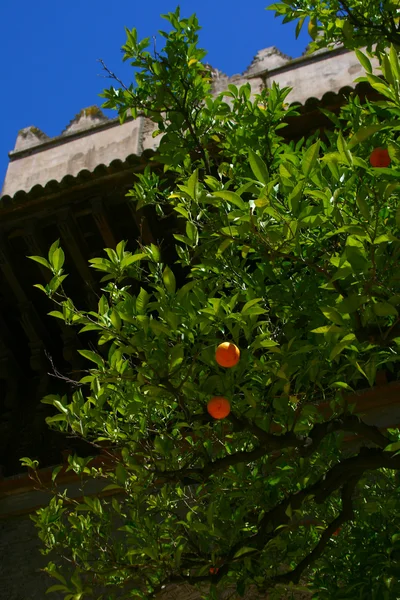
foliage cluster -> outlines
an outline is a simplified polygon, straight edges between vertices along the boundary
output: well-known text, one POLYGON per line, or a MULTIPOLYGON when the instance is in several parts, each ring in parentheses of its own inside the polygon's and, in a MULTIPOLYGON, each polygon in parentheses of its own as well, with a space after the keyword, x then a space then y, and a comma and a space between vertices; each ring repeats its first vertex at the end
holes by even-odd
MULTIPOLYGON (((90 597, 151 598, 171 583, 197 585, 204 598, 215 599, 230 585, 240 596, 253 587, 281 599, 284 589, 310 592, 315 599, 396 598, 400 595, 399 483, 396 473, 400 466, 398 429, 382 432, 356 415, 355 391, 374 386, 381 370, 392 380, 398 379, 400 328, 399 228, 400 122, 400 68, 397 50, 388 33, 375 53, 383 75, 373 73, 369 54, 356 50, 367 80, 381 95, 381 101, 363 103, 354 94, 332 119, 332 131, 287 143, 281 135, 288 116, 296 117, 296 109, 285 102, 290 90, 276 86, 257 92, 248 84, 212 95, 212 71, 204 63, 205 52, 198 48, 197 18, 182 19, 178 10, 165 16, 170 26, 163 51, 150 50, 150 40, 138 41, 135 29, 128 31, 123 57, 135 68, 135 84, 105 90, 105 107, 117 109, 121 118, 143 116, 153 121, 162 140, 154 162, 138 177, 129 195, 138 208, 154 206, 159 216, 176 216, 176 264, 165 264, 162 246, 148 245, 129 252, 125 241, 90 263, 102 275, 103 291, 96 311, 81 311, 63 291, 64 253, 56 241, 47 258, 31 257, 52 271, 53 279, 40 289, 58 305, 51 315, 97 337, 98 349, 81 350, 89 369, 72 396, 46 396, 57 412, 47 419, 50 426, 91 441, 108 459, 103 465, 70 455, 68 469, 83 477, 104 479, 104 496, 73 500, 56 487, 59 468, 53 473, 54 499, 34 517, 47 552, 57 552, 47 571, 60 581, 50 589, 64 592, 66 600, 90 597), (222 370, 215 362, 215 347, 223 340, 233 341, 242 351, 239 365, 222 370), (211 395, 227 396, 233 409, 226 419, 215 422, 205 410, 211 395), (392 161, 388 168, 372 168, 368 158, 375 147, 387 147, 392 161), (74 576, 66 580, 62 565, 73 566, 74 576), (186 274, 182 282, 177 275, 177 268, 186 274)), ((333 31, 327 24, 338 3, 299 2, 274 5, 288 19, 314 15, 329 41, 345 30, 336 20, 333 31)), ((374 2, 362 4, 380 24, 374 2)), ((366 32, 371 50, 381 33, 366 32)), ((36 470, 35 462, 25 458, 24 463, 36 470)), ((362 3, 354 0, 354 15, 362 3)))

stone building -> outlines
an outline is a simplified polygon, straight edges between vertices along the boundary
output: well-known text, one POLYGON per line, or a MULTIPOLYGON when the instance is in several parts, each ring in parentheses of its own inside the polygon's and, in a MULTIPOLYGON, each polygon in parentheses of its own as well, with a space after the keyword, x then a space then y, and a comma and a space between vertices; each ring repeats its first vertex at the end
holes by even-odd
MULTIPOLYGON (((48 273, 38 264, 28 260, 27 255, 45 255, 51 243, 60 238, 66 254, 66 291, 84 307, 96 307, 99 282, 96 273, 88 267, 88 259, 101 255, 103 247, 113 247, 122 239, 129 240, 128 248, 133 250, 139 238, 145 243, 163 241, 162 225, 149 213, 135 213, 126 195, 134 180, 135 174, 143 169, 156 149, 158 139, 152 137, 153 124, 142 116, 120 125, 118 119, 108 120, 96 106, 80 111, 59 136, 52 139, 32 125, 19 132, 10 160, 0 199, 0 557, 0 600, 32 600, 42 598, 49 581, 38 570, 44 561, 36 551, 38 544, 35 532, 27 516, 34 508, 46 502, 46 497, 33 489, 32 483, 25 474, 20 475, 19 457, 39 458, 45 476, 47 468, 62 462, 67 441, 48 430, 45 422, 46 408, 39 400, 46 394, 67 389, 70 384, 54 376, 58 371, 71 379, 77 378, 82 365, 77 349, 81 346, 75 332, 60 321, 46 316, 53 305, 32 285, 48 278, 48 273)), ((354 54, 339 47, 332 51, 322 51, 293 60, 273 48, 266 48, 258 53, 249 67, 242 75, 229 77, 213 69, 214 90, 223 91, 230 82, 239 85, 249 82, 254 93, 274 82, 293 88, 287 101, 299 105, 300 118, 290 122, 282 132, 289 139, 298 140, 303 134, 331 126, 321 107, 337 113, 347 94, 355 89, 360 97, 374 98, 377 94, 367 85, 353 83, 363 72, 354 54)), ((394 406, 398 388, 392 387, 380 409, 378 422, 375 408, 377 394, 369 399, 370 420, 383 426, 399 421, 394 406)), ((61 483, 69 488, 72 495, 81 495, 78 483, 68 474, 63 474, 61 483)), ((84 445, 78 446, 68 442, 72 448, 85 453, 84 445)), ((94 482, 85 494, 98 492, 94 482)))

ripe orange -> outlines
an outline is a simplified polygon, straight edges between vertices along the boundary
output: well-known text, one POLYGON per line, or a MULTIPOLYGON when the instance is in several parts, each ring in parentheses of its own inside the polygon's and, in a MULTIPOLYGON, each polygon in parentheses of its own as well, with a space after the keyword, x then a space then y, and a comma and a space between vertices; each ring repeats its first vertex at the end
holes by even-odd
POLYGON ((207 405, 207 409, 209 413, 213 418, 218 419, 223 419, 229 415, 230 411, 230 403, 226 398, 222 397, 214 397, 209 400, 207 405))
POLYGON ((209 569, 209 573, 212 575, 216 575, 218 573, 219 569, 218 567, 212 567, 209 569))
POLYGON ((230 368, 234 366, 239 362, 240 356, 240 351, 238 347, 234 344, 230 342, 222 342, 217 348, 215 356, 217 363, 221 366, 226 368, 230 368))
POLYGON ((385 148, 376 148, 371 152, 370 159, 370 164, 374 167, 380 167, 378 168, 388 167, 391 161, 388 150, 385 148))

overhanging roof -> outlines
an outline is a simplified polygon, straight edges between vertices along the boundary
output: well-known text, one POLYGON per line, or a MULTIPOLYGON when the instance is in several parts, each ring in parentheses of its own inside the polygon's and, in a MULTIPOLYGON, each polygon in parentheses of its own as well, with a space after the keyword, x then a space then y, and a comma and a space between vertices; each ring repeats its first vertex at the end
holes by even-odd
MULTIPOLYGON (((153 138, 155 124, 142 116, 119 125, 118 119, 108 120, 98 107, 91 107, 81 111, 69 124, 62 134, 54 138, 49 138, 34 126, 20 130, 14 150, 10 154, 10 161, 0 201, 0 209, 11 209, 33 199, 58 193, 62 190, 84 185, 102 178, 139 168, 148 161, 152 151, 156 150, 160 137, 153 138)), ((214 93, 222 91, 231 83, 239 86, 248 81, 254 93, 277 82, 281 87, 292 87, 287 102, 299 105, 300 119, 288 119, 288 127, 281 133, 293 138, 321 126, 323 119, 319 109, 324 107, 333 108, 341 104, 345 95, 352 90, 362 91, 362 84, 355 84, 353 80, 364 72, 354 53, 341 48, 321 52, 291 60, 274 48, 267 48, 259 52, 248 69, 241 75, 229 77, 212 68, 214 93), (320 115, 320 123, 313 118, 307 120, 307 116, 314 112, 320 115), (310 98, 310 89, 314 97, 310 98)), ((375 69, 378 64, 373 61, 375 69)))

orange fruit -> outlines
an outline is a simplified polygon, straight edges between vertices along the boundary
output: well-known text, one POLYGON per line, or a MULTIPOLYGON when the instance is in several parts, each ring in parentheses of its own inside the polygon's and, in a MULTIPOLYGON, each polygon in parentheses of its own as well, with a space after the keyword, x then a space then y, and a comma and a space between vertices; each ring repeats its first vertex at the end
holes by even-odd
POLYGON ((226 368, 230 368, 234 366, 239 362, 240 356, 240 351, 238 347, 234 344, 230 342, 222 342, 217 348, 215 356, 217 363, 221 366, 226 368))
POLYGON ((209 569, 209 573, 212 575, 216 575, 218 573, 219 569, 218 567, 212 567, 209 569))
POLYGON ((213 418, 218 419, 223 419, 229 415, 230 411, 230 403, 226 398, 222 397, 214 397, 209 400, 207 405, 207 409, 209 413, 213 418))
POLYGON ((370 164, 374 167, 380 167, 378 168, 388 167, 391 161, 388 150, 385 148, 376 148, 371 152, 370 159, 370 164))
POLYGON ((340 527, 331 535, 336 536, 338 536, 339 535, 341 531, 341 527, 340 527))

